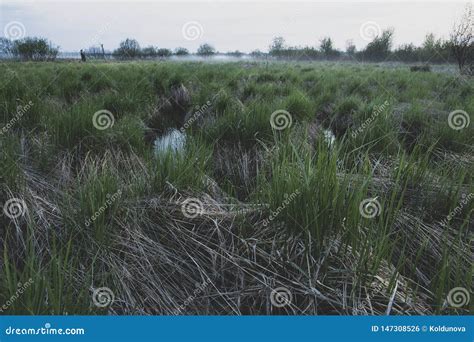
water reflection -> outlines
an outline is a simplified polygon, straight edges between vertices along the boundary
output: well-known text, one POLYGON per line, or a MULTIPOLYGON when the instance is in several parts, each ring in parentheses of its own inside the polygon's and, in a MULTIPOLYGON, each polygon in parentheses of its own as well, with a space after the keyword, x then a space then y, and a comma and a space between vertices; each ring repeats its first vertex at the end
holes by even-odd
POLYGON ((185 134, 180 131, 176 129, 173 129, 168 131, 163 135, 157 138, 154 143, 154 148, 156 153, 167 152, 167 151, 176 152, 182 152, 185 146, 186 138, 185 134))

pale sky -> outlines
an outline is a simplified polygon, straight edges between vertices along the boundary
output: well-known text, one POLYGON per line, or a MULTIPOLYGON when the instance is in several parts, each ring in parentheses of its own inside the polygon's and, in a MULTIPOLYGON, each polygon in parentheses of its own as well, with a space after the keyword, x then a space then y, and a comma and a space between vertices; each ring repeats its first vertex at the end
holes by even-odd
POLYGON ((347 39, 352 39, 358 48, 364 47, 374 32, 391 27, 395 29, 394 46, 404 43, 421 44, 426 34, 432 31, 438 37, 447 38, 454 22, 461 16, 466 1, 390 1, 385 0, 365 2, 356 0, 334 1, 245 1, 239 0, 215 1, 131 1, 104 0, 98 1, 86 0, 74 1, 36 0, 24 1, 0 0, 0 27, 2 36, 39 36, 48 38, 64 51, 74 51, 102 43, 107 51, 115 49, 120 41, 128 37, 137 39, 142 47, 149 45, 174 49, 180 45, 194 52, 201 43, 209 43, 222 52, 237 50, 249 52, 255 49, 267 51, 273 36, 283 36, 289 45, 300 45, 319 46, 320 39, 329 35, 339 49, 345 49, 347 39))

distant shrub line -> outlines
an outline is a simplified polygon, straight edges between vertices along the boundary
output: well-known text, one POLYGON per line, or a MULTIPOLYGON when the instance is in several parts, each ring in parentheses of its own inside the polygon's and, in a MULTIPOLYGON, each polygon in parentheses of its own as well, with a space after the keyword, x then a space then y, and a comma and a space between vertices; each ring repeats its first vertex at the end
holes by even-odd
POLYGON ((278 58, 288 58, 304 60, 344 60, 355 59, 361 61, 379 62, 385 61, 419 62, 442 63, 448 62, 453 63, 457 61, 452 52, 452 45, 450 41, 435 38, 434 34, 428 34, 425 39, 422 45, 418 47, 413 44, 404 44, 393 50, 392 49, 393 30, 384 30, 381 35, 377 36, 362 50, 358 51, 352 41, 348 41, 346 50, 342 51, 334 48, 331 38, 327 37, 322 40, 319 48, 307 46, 303 47, 298 47, 286 46, 283 37, 275 37, 269 49, 269 55, 278 58))
MULTIPOLYGON (((433 33, 427 35, 422 45, 418 47, 411 43, 402 45, 392 50, 394 29, 385 29, 374 37, 363 50, 358 51, 352 41, 347 41, 346 50, 342 51, 335 48, 331 37, 326 37, 321 40, 319 47, 306 46, 302 47, 287 46, 283 37, 275 37, 272 42, 267 53, 256 50, 249 54, 257 58, 268 57, 280 59, 313 60, 353 60, 374 62, 389 61, 432 63, 457 63, 461 72, 470 74, 474 73, 474 48, 472 27, 469 23, 472 12, 471 7, 467 7, 465 17, 454 27, 449 40, 436 39, 433 33)), ((136 39, 127 38, 112 52, 105 53, 103 45, 91 47, 85 51, 88 57, 99 58, 111 57, 123 60, 135 59, 164 58, 174 55, 179 56, 184 56, 190 53, 186 48, 178 47, 173 51, 167 48, 160 48, 149 46, 142 48, 136 39)), ((44 38, 28 37, 20 40, 12 41, 6 38, 0 38, 0 56, 8 56, 24 60, 42 61, 53 60, 58 56, 59 47, 54 46, 44 38)), ((205 43, 198 47, 196 55, 201 56, 211 56, 216 54, 216 49, 209 44, 205 43)), ((239 57, 244 54, 239 51, 227 52, 227 55, 239 57)), ((429 71, 429 69, 414 69, 411 71, 429 71)))
MULTIPOLYGON (((385 30, 381 35, 376 37, 362 51, 357 51, 351 41, 347 42, 346 52, 334 48, 331 38, 327 37, 322 40, 319 48, 307 46, 303 47, 286 46, 283 37, 274 38, 268 53, 257 50, 251 52, 250 55, 257 58, 270 57, 280 59, 315 60, 347 60, 354 59, 374 62, 389 61, 443 63, 447 62, 456 63, 456 58, 452 51, 452 45, 449 40, 435 39, 434 34, 428 34, 422 45, 418 47, 413 44, 405 44, 391 51, 393 31, 385 30)), ((141 48, 137 40, 128 38, 121 42, 118 48, 112 52, 105 52, 99 47, 91 47, 85 51, 89 58, 113 58, 125 60, 130 59, 143 59, 176 56, 185 56, 191 54, 187 48, 179 47, 174 50, 149 46, 141 48)), ((48 60, 54 60, 58 55, 59 47, 55 47, 45 38, 28 37, 21 40, 11 41, 5 38, 0 38, 0 55, 17 58, 23 60, 43 61, 48 60)), ((199 47, 196 54, 200 56, 211 56, 217 53, 215 48, 208 44, 204 44, 199 47)), ((231 56, 240 57, 245 54, 239 51, 225 53, 231 56)))
POLYGON ((4 55, 23 60, 39 61, 55 60, 59 51, 59 47, 53 46, 51 42, 44 38, 28 37, 13 41, 3 37, 0 37, 0 55, 4 55))

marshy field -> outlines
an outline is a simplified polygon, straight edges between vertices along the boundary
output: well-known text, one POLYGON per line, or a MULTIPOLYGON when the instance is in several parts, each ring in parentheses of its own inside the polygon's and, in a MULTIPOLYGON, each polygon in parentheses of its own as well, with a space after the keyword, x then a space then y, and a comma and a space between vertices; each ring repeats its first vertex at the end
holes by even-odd
POLYGON ((384 315, 470 314, 472 309, 474 181, 474 125, 470 123, 474 109, 474 78, 448 73, 413 71, 408 67, 390 68, 375 64, 317 62, 273 62, 255 61, 223 63, 156 61, 79 63, 77 62, 0 62, 0 205, 0 304, 0 313, 14 314, 256 315, 384 315))

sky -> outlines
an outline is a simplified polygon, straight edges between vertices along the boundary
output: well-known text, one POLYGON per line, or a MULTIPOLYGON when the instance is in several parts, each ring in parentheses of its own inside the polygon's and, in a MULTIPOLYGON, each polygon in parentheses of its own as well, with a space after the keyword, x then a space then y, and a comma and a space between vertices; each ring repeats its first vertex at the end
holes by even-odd
POLYGON ((0 0, 0 23, 1 35, 14 39, 26 36, 38 36, 48 38, 63 51, 71 52, 103 43, 106 50, 114 50, 122 40, 129 37, 137 39, 142 47, 150 45, 166 48, 184 47, 194 52, 200 44, 209 43, 222 52, 239 50, 247 53, 256 49, 267 51, 273 37, 283 36, 287 44, 293 46, 318 46, 321 39, 329 35, 337 48, 344 49, 348 40, 352 40, 359 49, 364 47, 373 36, 387 28, 395 29, 394 46, 406 43, 422 44, 426 34, 432 32, 438 37, 447 38, 454 23, 460 17, 467 2, 454 0, 432 1, 406 1, 374 0, 366 2, 356 0, 322 1, 245 1, 239 0, 215 1, 185 1, 103 0, 99 1, 85 0, 76 1, 38 0, 23 1, 0 0))

